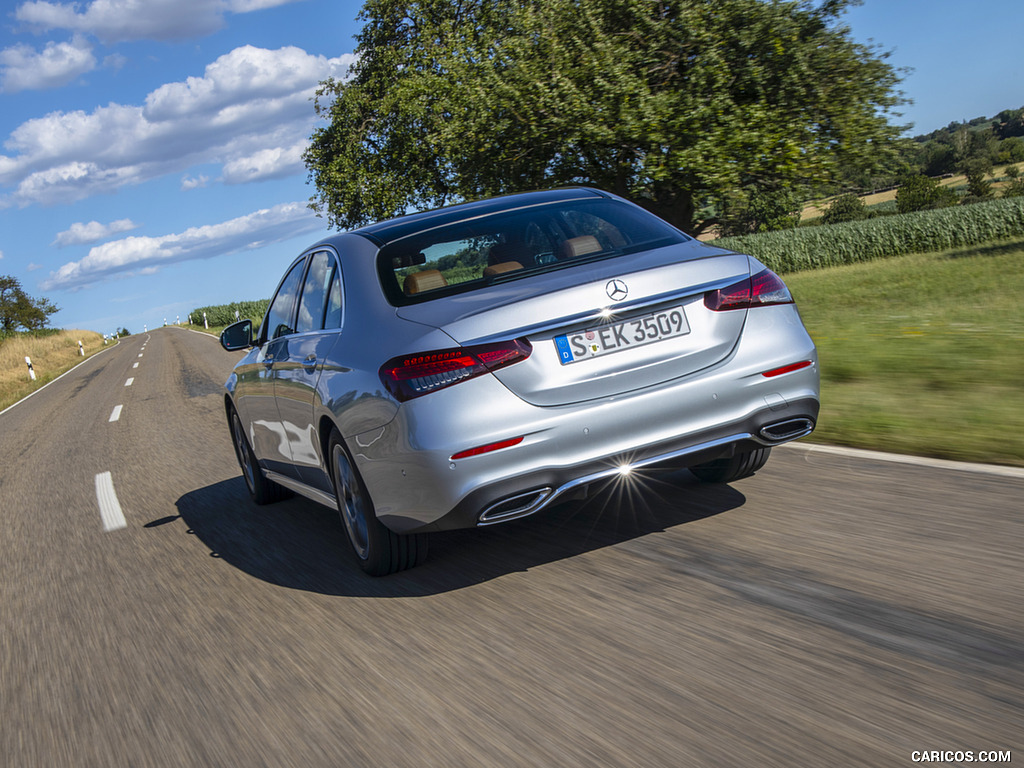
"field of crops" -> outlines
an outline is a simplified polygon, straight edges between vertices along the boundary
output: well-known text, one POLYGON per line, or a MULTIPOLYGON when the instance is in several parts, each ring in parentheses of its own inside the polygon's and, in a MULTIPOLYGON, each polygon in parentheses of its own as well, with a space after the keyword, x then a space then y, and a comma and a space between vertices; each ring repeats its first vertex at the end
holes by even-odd
POLYGON ((199 307, 192 310, 189 314, 193 325, 204 325, 204 315, 206 322, 209 326, 225 326, 234 322, 238 319, 251 319, 255 324, 259 324, 265 314, 269 304, 269 299, 234 302, 228 304, 199 307))
POLYGON ((777 272, 792 272, 871 261, 914 253, 926 253, 982 244, 1024 235, 1024 198, 1009 198, 967 206, 960 206, 818 227, 802 228, 714 240, 713 245, 753 255, 777 272))

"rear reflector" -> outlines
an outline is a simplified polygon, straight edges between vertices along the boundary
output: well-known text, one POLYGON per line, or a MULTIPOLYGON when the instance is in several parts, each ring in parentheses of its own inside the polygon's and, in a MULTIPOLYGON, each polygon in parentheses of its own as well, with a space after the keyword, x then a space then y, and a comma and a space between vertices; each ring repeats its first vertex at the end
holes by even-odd
POLYGON ((793 303, 792 296, 782 280, 771 270, 766 269, 754 275, 724 288, 706 293, 704 297, 704 304, 710 311, 721 311, 793 303))
POLYGON ((487 453, 516 445, 522 442, 524 436, 520 436, 473 448, 453 454, 450 458, 452 460, 462 459, 487 453))
POLYGON ((765 377, 773 377, 798 370, 805 368, 811 365, 812 361, 800 361, 802 362, 795 363, 771 370, 762 373, 761 375, 765 377))
POLYGON ((527 359, 532 351, 532 346, 526 338, 512 341, 458 348, 431 351, 418 354, 395 357, 385 363, 379 370, 379 377, 386 389, 398 400, 404 402, 521 361, 527 359))

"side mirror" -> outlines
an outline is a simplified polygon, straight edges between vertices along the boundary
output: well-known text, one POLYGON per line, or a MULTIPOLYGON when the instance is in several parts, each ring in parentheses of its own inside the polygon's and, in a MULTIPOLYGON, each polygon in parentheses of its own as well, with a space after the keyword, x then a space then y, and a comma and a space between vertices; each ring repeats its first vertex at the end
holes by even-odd
POLYGON ((254 346, 253 339, 253 327, 252 320, 246 319, 232 324, 226 327, 222 332, 220 336, 220 342, 223 348, 228 351, 236 351, 250 348, 254 346))

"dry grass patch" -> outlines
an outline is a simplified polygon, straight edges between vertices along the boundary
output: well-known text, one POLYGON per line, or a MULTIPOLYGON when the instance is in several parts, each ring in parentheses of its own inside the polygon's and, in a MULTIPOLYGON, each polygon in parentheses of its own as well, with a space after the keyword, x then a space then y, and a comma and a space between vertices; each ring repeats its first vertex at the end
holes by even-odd
POLYGON ((43 335, 19 334, 0 342, 0 409, 5 408, 46 384, 84 359, 79 353, 78 343, 81 339, 87 357, 104 348, 102 335, 91 331, 66 330, 43 335), (26 356, 31 358, 37 381, 31 382, 25 360, 26 356))

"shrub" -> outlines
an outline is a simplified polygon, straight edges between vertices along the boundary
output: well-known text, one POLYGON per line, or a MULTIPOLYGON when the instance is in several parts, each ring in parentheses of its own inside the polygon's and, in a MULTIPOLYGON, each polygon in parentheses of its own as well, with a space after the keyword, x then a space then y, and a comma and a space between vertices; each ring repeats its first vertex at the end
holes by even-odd
POLYGON ((937 179, 932 178, 921 175, 913 175, 906 178, 897 191, 896 200, 898 213, 907 213, 941 208, 953 205, 956 201, 955 193, 947 188, 941 186, 937 179))
POLYGON ((822 217, 824 224, 833 224, 861 220, 868 218, 869 214, 863 201, 851 192, 839 196, 832 202, 822 217))

